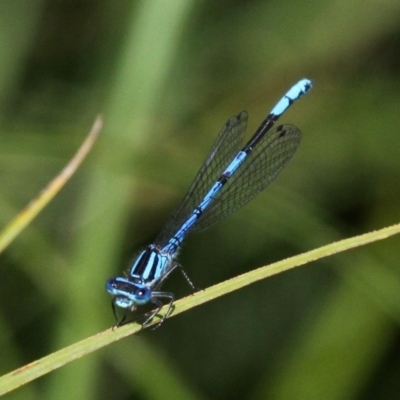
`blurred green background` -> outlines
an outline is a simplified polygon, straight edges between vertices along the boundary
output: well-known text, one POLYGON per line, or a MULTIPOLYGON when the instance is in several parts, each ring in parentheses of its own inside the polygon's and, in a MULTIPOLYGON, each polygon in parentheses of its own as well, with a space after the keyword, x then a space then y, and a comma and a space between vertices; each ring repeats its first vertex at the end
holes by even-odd
MULTIPOLYGON (((278 99, 301 77, 313 79, 314 89, 281 119, 296 125, 304 132, 302 145, 293 160, 268 190, 234 216, 203 234, 188 237, 179 259, 196 285, 202 288, 255 268, 346 237, 400 222, 400 1, 292 1, 177 1, 1 0, 0 5, 0 180, 0 219, 4 227, 65 165, 84 138, 97 113, 104 114, 106 126, 92 153, 63 191, 1 256, 0 303, 0 370, 2 374, 111 326, 114 322, 104 283, 111 276, 121 274, 135 254, 153 240, 188 187, 225 120, 244 109, 250 113, 249 134, 253 132, 278 99)), ((394 238, 305 266, 256 284, 167 321, 161 329, 125 339, 39 379, 7 396, 12 399, 399 399, 400 387, 400 293, 399 238, 394 238)), ((181 297, 191 292, 178 272, 163 287, 181 297)))

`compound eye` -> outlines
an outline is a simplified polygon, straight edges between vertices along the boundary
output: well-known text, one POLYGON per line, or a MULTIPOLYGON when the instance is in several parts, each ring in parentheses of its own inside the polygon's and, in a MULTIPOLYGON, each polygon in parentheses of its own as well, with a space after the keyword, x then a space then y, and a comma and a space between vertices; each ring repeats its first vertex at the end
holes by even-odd
POLYGON ((135 296, 136 300, 137 301, 141 303, 146 303, 150 300, 151 296, 151 290, 147 288, 140 288, 135 292, 135 296))
POLYGON ((106 283, 106 290, 112 295, 117 295, 119 290, 121 289, 120 286, 121 286, 116 278, 110 278, 106 283))

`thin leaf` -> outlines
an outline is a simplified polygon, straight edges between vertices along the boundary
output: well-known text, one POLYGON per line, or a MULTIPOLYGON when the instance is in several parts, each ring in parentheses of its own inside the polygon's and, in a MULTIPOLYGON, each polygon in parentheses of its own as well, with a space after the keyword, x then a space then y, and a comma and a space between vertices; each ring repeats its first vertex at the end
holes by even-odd
POLYGON ((98 115, 87 137, 74 156, 64 169, 59 173, 37 197, 28 204, 26 208, 19 213, 3 230, 0 235, 0 254, 14 239, 39 213, 57 194, 68 181, 83 161, 91 149, 97 138, 101 130, 103 122, 101 117, 98 115))
MULTIPOLYGON (((190 309, 263 279, 308 263, 339 253, 393 236, 400 233, 400 223, 385 228, 347 239, 342 240, 269 265, 257 269, 210 287, 176 302, 172 317, 190 309)), ((116 329, 109 329, 58 351, 20 368, 0 378, 0 396, 54 370, 96 350, 130 335, 138 332, 142 329, 139 324, 131 323, 116 329)), ((158 323, 158 319, 156 317, 150 326, 158 323)))

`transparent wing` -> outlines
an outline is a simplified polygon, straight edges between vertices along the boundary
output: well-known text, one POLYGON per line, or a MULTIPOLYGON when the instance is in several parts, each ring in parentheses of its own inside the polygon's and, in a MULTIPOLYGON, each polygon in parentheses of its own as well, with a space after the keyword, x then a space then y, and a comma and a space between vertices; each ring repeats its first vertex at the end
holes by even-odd
POLYGON ((238 209, 246 204, 270 184, 284 168, 295 153, 301 141, 301 133, 299 129, 292 125, 280 125, 266 134, 261 141, 235 173, 228 181, 217 196, 214 201, 202 214, 193 228, 194 233, 200 231, 222 220, 230 215, 238 209))
POLYGON ((187 193, 157 237, 155 243, 157 245, 164 246, 171 237, 182 225, 187 219, 194 209, 201 201, 210 188, 220 176, 240 149, 243 141, 243 137, 247 127, 248 113, 244 111, 239 114, 229 119, 220 132, 205 161, 196 176, 187 193))

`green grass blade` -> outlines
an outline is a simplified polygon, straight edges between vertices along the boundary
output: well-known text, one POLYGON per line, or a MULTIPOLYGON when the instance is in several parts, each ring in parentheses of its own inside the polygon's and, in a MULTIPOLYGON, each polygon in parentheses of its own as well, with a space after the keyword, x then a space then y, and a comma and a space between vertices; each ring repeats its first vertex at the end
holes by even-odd
MULTIPOLYGON (((385 228, 354 237, 335 242, 290 258, 257 269, 210 287, 185 298, 177 301, 171 317, 253 283, 266 278, 311 262, 339 253, 393 236, 400 233, 400 223, 385 228)), ((0 378, 0 395, 15 389, 47 373, 86 355, 98 349, 141 330, 141 326, 135 323, 131 323, 115 330, 109 329, 58 351, 14 371, 0 378)), ((158 319, 156 318, 149 326, 157 324, 158 319)))

